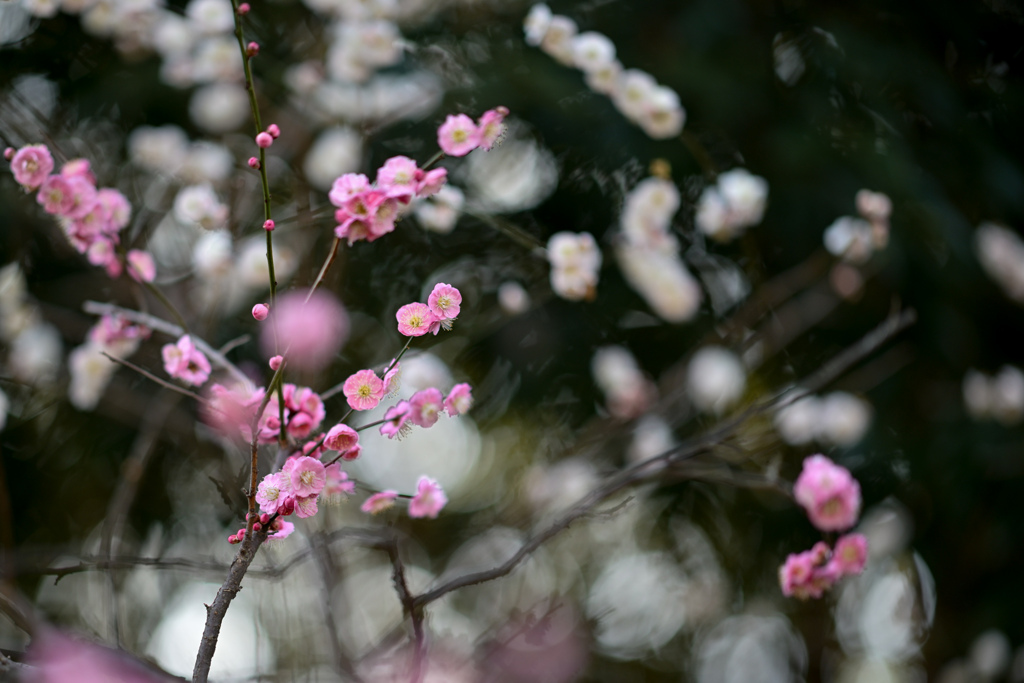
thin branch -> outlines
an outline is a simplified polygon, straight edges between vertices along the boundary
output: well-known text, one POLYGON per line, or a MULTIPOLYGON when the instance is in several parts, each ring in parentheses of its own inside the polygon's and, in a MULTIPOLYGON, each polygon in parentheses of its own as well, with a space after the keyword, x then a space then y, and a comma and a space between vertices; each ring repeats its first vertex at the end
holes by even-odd
MULTIPOLYGON (((119 315, 133 322, 144 325, 174 338, 178 338, 186 334, 186 330, 179 326, 157 317, 131 309, 92 301, 84 301, 83 310, 88 313, 95 315, 119 315)), ((227 371, 237 380, 246 386, 250 386, 252 382, 241 370, 205 341, 193 335, 192 339, 196 346, 208 356, 210 360, 227 371)))
POLYGON ((401 604, 405 615, 411 618, 413 630, 414 645, 413 672, 411 683, 421 683, 424 673, 425 652, 424 617, 424 605, 417 605, 406 580, 404 565, 400 557, 397 538, 391 538, 384 548, 393 567, 392 576, 392 581, 401 604))
POLYGON ((105 351, 101 351, 102 355, 114 362, 122 365, 142 375, 167 389, 189 397, 201 403, 206 403, 207 399, 197 394, 156 376, 144 369, 124 359, 118 358, 109 354, 105 351))
POLYGON ((314 292, 322 283, 327 273, 335 260, 341 240, 336 237, 327 258, 324 263, 308 293, 304 303, 308 303, 314 292))

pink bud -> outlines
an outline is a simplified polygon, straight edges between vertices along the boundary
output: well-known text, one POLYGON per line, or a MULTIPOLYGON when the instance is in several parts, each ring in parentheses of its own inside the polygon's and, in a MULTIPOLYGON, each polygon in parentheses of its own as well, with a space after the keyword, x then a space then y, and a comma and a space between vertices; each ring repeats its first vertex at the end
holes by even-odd
POLYGON ((266 129, 269 134, 275 139, 280 136, 280 131, 279 127, 275 124, 270 124, 266 129))
POLYGON ((256 532, 260 531, 262 529, 262 525, 258 522, 253 523, 253 531, 256 532))
POLYGON ((262 513, 259 518, 260 523, 264 525, 268 524, 270 519, 270 515, 266 513, 262 513))
POLYGON ((245 538, 246 533, 246 529, 244 527, 239 529, 236 535, 240 540, 245 538))
POLYGON ((284 516, 291 515, 294 511, 295 507, 295 503, 294 498, 288 497, 283 504, 279 505, 278 511, 279 515, 284 516))
POLYGON ((243 16, 249 13, 250 9, 250 5, 247 3, 242 3, 238 6, 237 13, 242 16, 243 16))
POLYGON ((246 47, 246 54, 249 58, 256 56, 259 52, 260 48, 259 44, 253 41, 249 43, 246 47))
POLYGON ((249 167, 255 169, 260 169, 260 164, 258 157, 250 157, 248 161, 249 167))
POLYGON ((247 521, 251 518, 251 514, 247 512, 245 515, 245 520, 247 521))
POLYGON ((283 356, 279 355, 275 355, 269 360, 269 364, 270 368, 276 372, 281 366, 283 361, 283 356))
POLYGON ((269 307, 263 303, 259 303, 254 306, 252 310, 252 314, 254 318, 258 321, 263 321, 268 317, 269 313, 269 307))
POLYGON ((263 227, 265 230, 270 231, 274 230, 276 225, 272 219, 269 219, 264 222, 263 227))
POLYGON ((273 141, 273 137, 269 133, 265 132, 261 132, 256 136, 255 140, 257 145, 261 148, 268 148, 272 145, 273 141))
POLYGON ((229 535, 228 540, 229 544, 236 544, 238 541, 237 537, 234 535, 229 535))
POLYGON ((7 147, 4 151, 4 158, 9 161, 13 158, 17 151, 12 147, 7 147))

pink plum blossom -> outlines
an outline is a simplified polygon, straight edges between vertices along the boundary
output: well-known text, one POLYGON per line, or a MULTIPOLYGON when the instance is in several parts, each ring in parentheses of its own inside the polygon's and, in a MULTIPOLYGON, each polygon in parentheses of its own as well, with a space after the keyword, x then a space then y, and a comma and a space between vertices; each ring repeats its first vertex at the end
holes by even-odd
POLYGON ((301 371, 310 372, 320 371, 332 360, 347 338, 349 330, 348 316, 343 306, 330 294, 322 290, 315 291, 307 302, 306 291, 294 290, 278 297, 268 319, 269 325, 262 327, 261 346, 265 356, 269 357, 278 353, 275 343, 287 353, 289 365, 301 371))
POLYGON ((400 439, 408 434, 412 427, 407 423, 409 419, 411 411, 411 406, 409 402, 404 400, 387 410, 384 417, 385 421, 380 428, 380 434, 389 438, 399 437, 400 439))
POLYGON ((457 157, 466 155, 480 144, 480 132, 470 117, 464 114, 448 115, 445 121, 438 129, 438 143, 443 152, 448 155, 457 157))
POLYGON ((431 293, 428 297, 427 304, 431 312, 440 320, 454 320, 460 312, 460 305, 462 301, 462 296, 458 289, 446 283, 438 283, 434 287, 431 293))
POLYGON ((454 417, 466 413, 471 408, 473 399, 471 392, 471 386, 466 383, 461 383, 454 386, 444 400, 444 408, 450 417, 454 417))
POLYGON ((318 495, 325 485, 325 465, 316 459, 306 456, 295 458, 289 472, 292 493, 298 498, 318 495))
POLYGON ((290 477, 281 472, 265 475, 257 488, 256 501, 264 512, 272 514, 278 512, 280 506, 289 494, 291 485, 290 477))
POLYGON ((372 370, 364 369, 350 376, 343 384, 343 391, 351 408, 355 410, 369 410, 377 406, 384 395, 384 383, 372 370))
POLYGON ((341 176, 335 180, 329 193, 329 201, 335 206, 341 208, 348 201, 357 195, 370 189, 370 183, 368 177, 362 174, 349 173, 341 176))
POLYGON ((378 514, 393 507, 395 501, 398 496, 397 491, 391 490, 385 490, 370 496, 360 507, 361 511, 371 514, 378 514))
POLYGON ((416 195, 419 197, 428 197, 438 193, 447 181, 447 169, 443 168, 439 168, 425 172, 421 171, 418 177, 416 195))
POLYGON ((377 173, 376 182, 377 187, 386 192, 387 196, 394 197, 407 202, 417 193, 417 178, 420 172, 415 161, 405 156, 396 156, 387 160, 377 173))
POLYGON ((847 469, 837 465, 823 455, 818 454, 805 459, 802 472, 794 484, 794 498, 806 511, 812 523, 821 531, 841 531, 852 527, 856 522, 859 515, 861 500, 860 486, 847 469))
POLYGON ((77 176, 81 177, 91 184, 96 185, 96 178, 91 169, 91 164, 89 160, 84 158, 79 158, 66 161, 61 168, 60 174, 67 178, 77 176))
POLYGON ((389 365, 383 379, 386 396, 393 396, 399 391, 401 383, 401 362, 393 359, 389 365))
POLYGON ((165 683, 173 679, 160 673, 125 653, 81 640, 70 638, 49 627, 41 625, 35 635, 26 657, 26 665, 19 680, 30 681, 34 683, 105 683, 116 681, 123 683, 165 683))
POLYGON ((417 484, 417 490, 409 504, 409 516, 415 518, 436 518, 441 509, 447 504, 448 500, 441 486, 433 479, 422 475, 417 484))
POLYGON ((130 250, 126 256, 128 274, 135 280, 139 282, 151 282, 155 279, 156 273, 156 267, 155 262, 151 254, 145 251, 139 250, 130 250))
POLYGON ((509 115, 509 111, 506 107, 500 106, 496 108, 486 111, 480 118, 478 122, 478 129, 480 133, 480 141, 479 146, 489 152, 495 144, 500 141, 504 135, 506 128, 504 121, 505 117, 509 115))
POLYGON ((347 473, 343 471, 338 463, 335 463, 326 467, 326 482, 325 487, 321 494, 322 497, 327 497, 328 502, 339 500, 342 495, 352 495, 355 491, 355 482, 349 480, 347 473))
POLYGON ((277 517, 271 524, 271 529, 267 537, 267 541, 277 541, 285 539, 293 532, 295 528, 293 523, 287 521, 280 517, 277 517))
POLYGON ((337 451, 342 454, 342 458, 348 460, 354 459, 354 457, 346 457, 346 454, 357 446, 359 441, 359 435, 353 428, 347 425, 339 423, 330 429, 324 440, 324 446, 330 450, 337 451))
POLYGON ((867 538, 862 534, 848 534, 839 538, 835 545, 830 563, 834 566, 839 575, 861 574, 867 562, 867 538))
POLYGON ((428 388, 415 393, 409 400, 410 407, 409 420, 421 427, 428 428, 437 422, 438 417, 443 408, 444 399, 442 393, 437 388, 428 388))
MULTIPOLYGON (((298 387, 287 382, 282 388, 286 431, 289 436, 295 438, 305 438, 320 425, 326 415, 326 410, 319 395, 308 387, 298 387)), ((278 392, 274 391, 259 421, 259 442, 264 443, 271 443, 279 436, 281 424, 278 392)))
POLYGON ((438 320, 427 305, 420 303, 411 303, 401 307, 396 313, 396 318, 398 322, 398 331, 405 336, 421 336, 430 332, 432 327, 438 320))
POLYGON ((66 215, 70 209, 73 201, 70 184, 66 178, 61 175, 50 175, 42 184, 37 195, 37 202, 42 205, 47 214, 66 215))
POLYGON ((170 376, 179 379, 191 385, 198 386, 206 382, 211 372, 211 366, 204 354, 196 347, 189 335, 183 335, 176 344, 167 344, 162 349, 162 354, 165 370, 170 376))
POLYGON ((304 497, 296 497, 294 500, 294 513, 300 518, 308 518, 314 516, 318 511, 318 495, 311 495, 304 497))
POLYGON ((788 597, 795 597, 802 600, 810 598, 818 598, 835 583, 837 577, 834 572, 825 565, 828 554, 828 546, 820 541, 810 550, 797 554, 790 554, 785 563, 779 570, 779 580, 783 594, 788 597))
POLYGON ((100 188, 97 193, 96 197, 105 218, 105 224, 104 233, 115 234, 128 225, 131 215, 131 205, 120 191, 110 188, 100 188))
POLYGON ((34 190, 42 185, 54 168, 54 162, 51 154, 46 146, 40 144, 23 147, 16 152, 11 160, 11 166, 15 180, 27 190, 34 190))

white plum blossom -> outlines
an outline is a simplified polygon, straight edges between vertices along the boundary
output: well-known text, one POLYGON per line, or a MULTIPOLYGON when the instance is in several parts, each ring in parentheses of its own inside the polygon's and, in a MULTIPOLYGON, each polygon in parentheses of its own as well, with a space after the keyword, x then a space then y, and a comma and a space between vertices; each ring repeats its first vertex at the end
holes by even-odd
POLYGON ((166 125, 161 127, 141 126, 132 131, 128 139, 128 150, 131 161, 143 169, 156 173, 171 174, 176 170, 186 156, 189 143, 188 137, 184 130, 174 125, 166 125))
POLYGON ((598 349, 591 360, 591 371, 596 383, 605 396, 608 409, 613 416, 622 419, 637 417, 645 412, 656 396, 657 392, 652 382, 643 374, 632 353, 622 346, 609 346, 598 349))
POLYGON ((542 50, 558 61, 567 66, 572 66, 574 59, 573 40, 579 30, 576 24, 571 18, 560 15, 552 16, 540 45, 542 50))
POLYGON ((413 205, 412 210, 417 220, 424 229, 441 234, 448 234, 454 229, 465 202, 464 193, 458 188, 447 183, 434 195, 428 198, 417 200, 413 205))
POLYGON ((183 188, 176 196, 173 209, 175 218, 186 225, 197 225, 208 230, 215 230, 225 226, 228 215, 228 208, 220 202, 211 185, 204 183, 183 188))
POLYGON ((189 21, 190 28, 198 33, 209 35, 228 33, 234 29, 234 13, 231 2, 227 0, 190 0, 185 9, 185 14, 189 21))
POLYGON ((498 289, 497 296, 499 305, 506 314, 513 315, 517 315, 522 313, 529 309, 531 303, 529 293, 517 282, 509 281, 501 284, 498 289))
POLYGON ((774 420, 776 430, 783 441, 794 446, 801 446, 814 442, 827 446, 850 447, 862 440, 870 425, 872 417, 872 408, 865 400, 846 392, 839 391, 819 397, 811 395, 803 397, 777 411, 774 420))
POLYGON ((993 223, 987 222, 980 225, 975 233, 975 250, 979 261, 986 272, 1004 291, 1006 295, 1018 303, 1024 304, 1024 243, 1019 236, 1005 227, 993 223))
POLYGON ((827 250, 832 254, 852 264, 863 264, 869 259, 873 252, 872 227, 870 223, 862 219, 845 216, 836 219, 826 230, 824 234, 824 243, 827 250))
POLYGON ((576 35, 571 42, 574 65, 586 73, 590 73, 603 67, 615 60, 615 46, 607 36, 596 32, 586 32, 576 35))
POLYGON ((556 294, 568 300, 579 300, 592 298, 595 294, 599 271, 602 261, 602 255, 592 235, 588 233, 559 232, 550 237, 547 247, 548 259, 552 266, 551 273, 551 285, 556 294))
POLYGON ((725 412, 741 398, 746 386, 746 372, 741 361, 733 352, 719 346, 706 346, 695 353, 688 366, 687 387, 692 403, 699 411, 719 415, 725 412))
POLYGON ((761 222, 766 205, 768 193, 768 185, 765 179, 750 173, 745 169, 737 168, 719 175, 715 185, 705 188, 698 202, 695 220, 698 230, 719 242, 728 242, 741 234, 745 229, 761 222))
POLYGON ((1007 365, 1002 367, 996 376, 990 377, 975 370, 970 370, 965 376, 963 384, 963 397, 968 412, 974 420, 994 419, 1003 424, 1009 426, 1018 424, 1024 416, 1024 372, 1015 367, 1007 365))
POLYGON ((345 173, 358 171, 362 158, 363 144, 362 137, 354 130, 347 127, 339 126, 326 129, 319 134, 306 155, 302 166, 307 179, 313 186, 323 191, 329 190, 334 180, 345 173))
POLYGON ((529 45, 534 46, 539 46, 547 32, 552 20, 553 15, 549 7, 545 4, 540 3, 533 5, 524 21, 525 42, 529 45))

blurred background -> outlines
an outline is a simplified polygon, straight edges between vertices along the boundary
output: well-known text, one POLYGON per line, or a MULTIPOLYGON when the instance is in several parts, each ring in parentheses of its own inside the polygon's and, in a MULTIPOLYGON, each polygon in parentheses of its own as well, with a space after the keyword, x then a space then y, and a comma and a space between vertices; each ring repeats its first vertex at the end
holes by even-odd
MULTIPOLYGON (((363 456, 347 470, 366 487, 356 498, 299 523, 297 534, 262 552, 228 616, 213 673, 222 680, 332 681, 354 666, 366 680, 402 680, 401 615, 386 555, 331 532, 382 523, 397 531, 414 592, 459 574, 496 565, 608 474, 714 426, 716 421, 807 377, 899 309, 914 309, 918 321, 818 394, 833 410, 787 430, 779 416, 756 415, 702 465, 609 500, 614 512, 573 525, 507 578, 448 595, 428 608, 430 681, 1024 681, 1024 455, 1022 359, 1024 247, 1015 236, 1024 220, 1024 11, 1003 1, 926 3, 700 0, 551 2, 550 10, 611 39, 619 61, 675 91, 686 115, 682 134, 652 139, 574 69, 523 39, 529 3, 327 0, 253 2, 245 34, 262 45, 253 65, 264 119, 284 130, 269 158, 281 287, 309 287, 331 246, 334 226, 325 191, 340 172, 372 172, 396 153, 424 162, 436 152, 436 129, 447 114, 508 106, 510 129, 498 150, 442 161, 458 193, 419 206, 382 240, 342 248, 325 285, 349 311, 350 337, 327 371, 289 380, 324 391, 360 368, 382 366, 402 348, 393 311, 447 281, 465 298, 455 331, 418 341, 404 363, 403 392, 466 381, 474 386, 474 410, 398 442, 365 432, 363 456), (781 597, 776 568, 821 536, 773 483, 796 478, 804 456, 824 451, 860 480, 871 559, 867 571, 814 602, 781 597), (615 257, 625 197, 651 172, 672 179, 682 198, 670 224, 681 257, 704 291, 700 308, 671 322, 630 285, 615 257), (767 206, 760 222, 726 243, 709 238, 694 225, 697 206, 717 175, 740 166, 767 181, 767 206), (593 296, 570 302, 553 291, 543 247, 559 231, 591 233, 604 256, 593 296), (839 217, 856 215, 855 194, 865 188, 888 195, 893 204, 888 245, 860 260, 826 250, 822 235, 839 217), (411 491, 423 472, 441 481, 451 501, 436 522, 358 512, 366 488, 411 491), (704 405, 693 393, 694 353, 709 344, 729 349, 742 365, 728 402, 704 405), (617 410, 595 355, 642 382, 641 409, 617 410), (314 548, 282 576, 265 571, 314 548)), ((172 319, 158 299, 127 279, 111 280, 70 247, 58 225, 4 173, 0 177, 2 298, 0 528, 4 574, 54 623, 189 675, 204 613, 234 549, 223 540, 242 523, 245 451, 203 426, 196 405, 123 368, 86 389, 70 357, 95 321, 82 301, 110 302, 172 319), (125 556, 193 559, 199 565, 76 572, 57 581, 40 573, 109 551, 125 556)), ((135 207, 124 242, 155 254, 158 286, 215 348, 239 339, 228 357, 262 383, 269 377, 249 309, 267 297, 259 178, 245 166, 254 134, 229 15, 215 3, 144 0, 0 0, 0 134, 4 146, 46 142, 61 159, 88 157, 100 185, 119 188, 135 207), (180 194, 197 186, 216 195, 191 213, 180 194)), ((131 359, 159 375, 164 336, 154 333, 131 359)), ((20 654, 29 639, 0 615, 0 650, 20 654)), ((346 409, 341 395, 326 401, 329 421, 346 409)))

